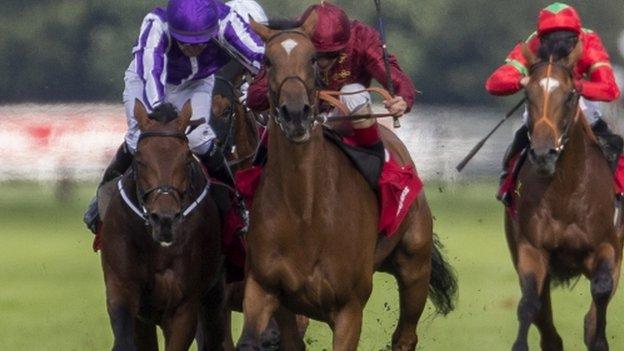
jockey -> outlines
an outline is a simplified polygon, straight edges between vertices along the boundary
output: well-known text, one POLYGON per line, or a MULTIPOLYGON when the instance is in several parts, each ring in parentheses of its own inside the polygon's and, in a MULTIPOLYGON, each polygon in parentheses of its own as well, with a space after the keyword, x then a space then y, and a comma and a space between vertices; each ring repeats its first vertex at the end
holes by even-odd
MULTIPOLYGON (((373 78, 387 87, 382 45, 379 33, 374 29, 358 21, 350 21, 345 12, 337 6, 324 1, 320 4, 311 6, 306 10, 301 18, 305 19, 312 11, 316 12, 318 18, 314 34, 311 39, 317 51, 316 67, 318 74, 317 81, 321 88, 345 92, 358 92, 370 86, 373 78)), ((391 76, 396 92, 396 97, 389 101, 383 101, 389 112, 397 116, 401 116, 410 110, 413 105, 415 97, 415 89, 408 75, 402 71, 395 56, 389 55, 391 76)), ((250 109, 257 111, 269 110, 268 89, 268 78, 264 69, 250 86, 247 104, 250 109)), ((379 143, 378 125, 375 119, 353 121, 354 141, 363 147, 370 147, 379 143)), ((357 94, 341 96, 341 100, 353 114, 368 114, 371 110, 371 98, 369 92, 362 92, 357 94)))
MULTIPOLYGON (((209 125, 214 73, 233 57, 254 74, 258 73, 264 56, 264 46, 261 39, 253 32, 246 21, 230 7, 216 0, 170 0, 166 8, 157 8, 147 14, 143 21, 133 52, 134 58, 125 73, 125 87, 123 99, 128 125, 124 143, 120 146, 114 158, 105 171, 100 185, 124 173, 131 164, 140 133, 134 113, 135 98, 141 100, 148 110, 152 111, 164 103, 171 103, 179 109, 190 99, 193 113, 192 120, 204 119, 204 123, 187 133, 190 148, 208 168, 212 176, 231 184, 229 173, 223 166, 223 153, 213 143, 215 136, 209 125)), ((97 204, 94 198, 83 220, 94 234, 99 222, 97 204)), ((253 2, 249 0, 235 0, 234 2, 253 2)))
MULTIPOLYGON (((530 36, 526 42, 529 48, 543 60, 548 60, 549 55, 554 55, 556 60, 568 56, 580 40, 582 47, 582 56, 573 70, 577 92, 581 95, 580 106, 592 128, 610 164, 614 170, 622 151, 622 138, 613 134, 603 119, 597 101, 612 102, 620 96, 608 54, 604 47, 598 34, 588 29, 582 28, 580 16, 573 7, 560 3, 554 3, 540 11, 536 32, 530 36)), ((498 96, 511 95, 521 90, 528 84, 529 78, 528 64, 522 53, 521 44, 517 44, 507 57, 506 63, 495 71, 487 80, 486 89, 490 94, 498 96)), ((524 111, 524 125, 515 133, 515 137, 504 158, 501 180, 505 180, 511 161, 525 148, 530 144, 528 137, 528 112, 524 111)), ((501 200, 507 204, 509 194, 504 192, 499 194, 501 200)))

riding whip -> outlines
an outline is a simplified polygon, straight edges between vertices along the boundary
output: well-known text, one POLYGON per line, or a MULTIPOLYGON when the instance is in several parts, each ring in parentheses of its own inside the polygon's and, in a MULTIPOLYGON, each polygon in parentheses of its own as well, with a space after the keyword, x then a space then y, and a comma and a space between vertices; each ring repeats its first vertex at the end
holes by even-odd
MULTIPOLYGON (((390 93, 394 98, 395 94, 395 90, 391 75, 391 69, 389 60, 389 56, 387 48, 386 37, 385 33, 384 24, 381 13, 381 7, 380 0, 374 0, 376 8, 378 19, 378 26, 382 43, 383 57, 385 68, 387 87, 390 93)), ((393 124, 394 128, 400 128, 401 126, 400 120, 395 116, 393 119, 393 124)))
POLYGON ((487 134, 469 153, 456 167, 457 172, 461 172, 469 162, 480 150, 484 145, 487 140, 497 131, 499 127, 515 113, 526 101, 526 96, 510 110, 501 121, 499 121, 492 131, 487 134))

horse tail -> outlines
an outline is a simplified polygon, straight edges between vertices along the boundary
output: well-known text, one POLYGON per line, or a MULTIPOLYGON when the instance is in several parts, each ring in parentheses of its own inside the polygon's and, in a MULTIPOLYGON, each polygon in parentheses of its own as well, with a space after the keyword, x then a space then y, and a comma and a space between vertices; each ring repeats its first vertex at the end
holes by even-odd
POLYGON ((437 313, 445 316, 455 309, 455 303, 457 298, 458 290, 457 278, 453 269, 446 260, 442 252, 443 246, 439 240, 438 236, 434 234, 432 251, 431 266, 431 273, 429 287, 429 296, 431 300, 436 308, 437 313))

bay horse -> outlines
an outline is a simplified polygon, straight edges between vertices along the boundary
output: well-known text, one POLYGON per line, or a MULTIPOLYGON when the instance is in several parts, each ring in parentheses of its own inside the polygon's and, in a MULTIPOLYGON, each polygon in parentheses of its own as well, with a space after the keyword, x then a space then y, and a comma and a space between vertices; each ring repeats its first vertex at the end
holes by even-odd
POLYGON ((622 227, 614 222, 615 198, 612 173, 580 108, 579 95, 575 88, 573 70, 583 52, 580 41, 568 56, 560 60, 540 61, 525 44, 522 51, 530 66, 530 81, 525 89, 528 102, 530 146, 528 152, 529 162, 525 162, 520 170, 513 200, 515 211, 507 211, 505 218, 506 234, 513 262, 519 277, 522 295, 517 312, 519 323, 518 335, 513 347, 514 351, 528 350, 527 336, 530 325, 534 322, 541 334, 541 346, 543 350, 563 350, 562 340, 553 323, 550 294, 551 284, 560 285, 582 274, 590 280, 592 304, 585 318, 585 342, 588 350, 597 351, 609 350, 605 333, 607 306, 617 286, 622 258, 622 227))
MULTIPOLYGON (((248 249, 244 307, 244 334, 256 337, 264 330, 271 316, 275 316, 281 330, 296 327, 293 312, 326 322, 333 330, 333 350, 356 350, 359 342, 364 307, 371 293, 373 273, 378 270, 393 274, 398 281, 400 300, 400 317, 391 341, 393 350, 414 350, 417 343, 416 327, 430 291, 434 303, 443 314, 453 310, 455 278, 434 243, 432 229, 432 216, 424 194, 420 195, 396 235, 381 240, 377 229, 379 212, 376 194, 339 148, 324 138, 322 127, 315 114, 316 94, 314 63, 316 53, 310 37, 317 21, 314 12, 300 25, 287 30, 274 29, 252 21, 252 27, 266 43, 265 63, 268 74, 272 116, 268 126, 268 159, 252 206, 250 229, 247 237, 248 249)), ((403 165, 413 164, 408 152, 398 138, 387 129, 382 128, 383 141, 403 165)), ((306 348, 301 340, 281 340, 284 350, 300 350, 306 348)))
POLYGON ((113 350, 158 350, 156 326, 162 327, 167 351, 188 350, 200 323, 203 336, 198 350, 221 350, 224 336, 222 303, 224 292, 220 243, 220 222, 215 203, 208 194, 209 182, 200 163, 191 153, 185 133, 192 114, 190 102, 185 104, 179 116, 171 104, 163 104, 149 115, 141 102, 136 100, 134 111, 141 133, 131 171, 117 182, 118 191, 112 197, 104 218, 102 227, 101 258, 106 288, 107 307, 114 336, 113 350))

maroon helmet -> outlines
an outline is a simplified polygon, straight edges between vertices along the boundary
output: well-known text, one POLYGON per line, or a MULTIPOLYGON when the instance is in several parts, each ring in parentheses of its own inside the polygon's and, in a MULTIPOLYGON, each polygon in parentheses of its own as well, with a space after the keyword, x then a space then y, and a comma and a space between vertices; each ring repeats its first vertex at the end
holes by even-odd
POLYGON ((351 33, 351 27, 349 19, 344 11, 340 7, 324 1, 320 4, 309 7, 304 13, 301 19, 305 20, 312 11, 316 11, 317 17, 317 22, 314 33, 311 38, 315 47, 318 52, 333 52, 341 50, 345 48, 349 41, 351 33))

